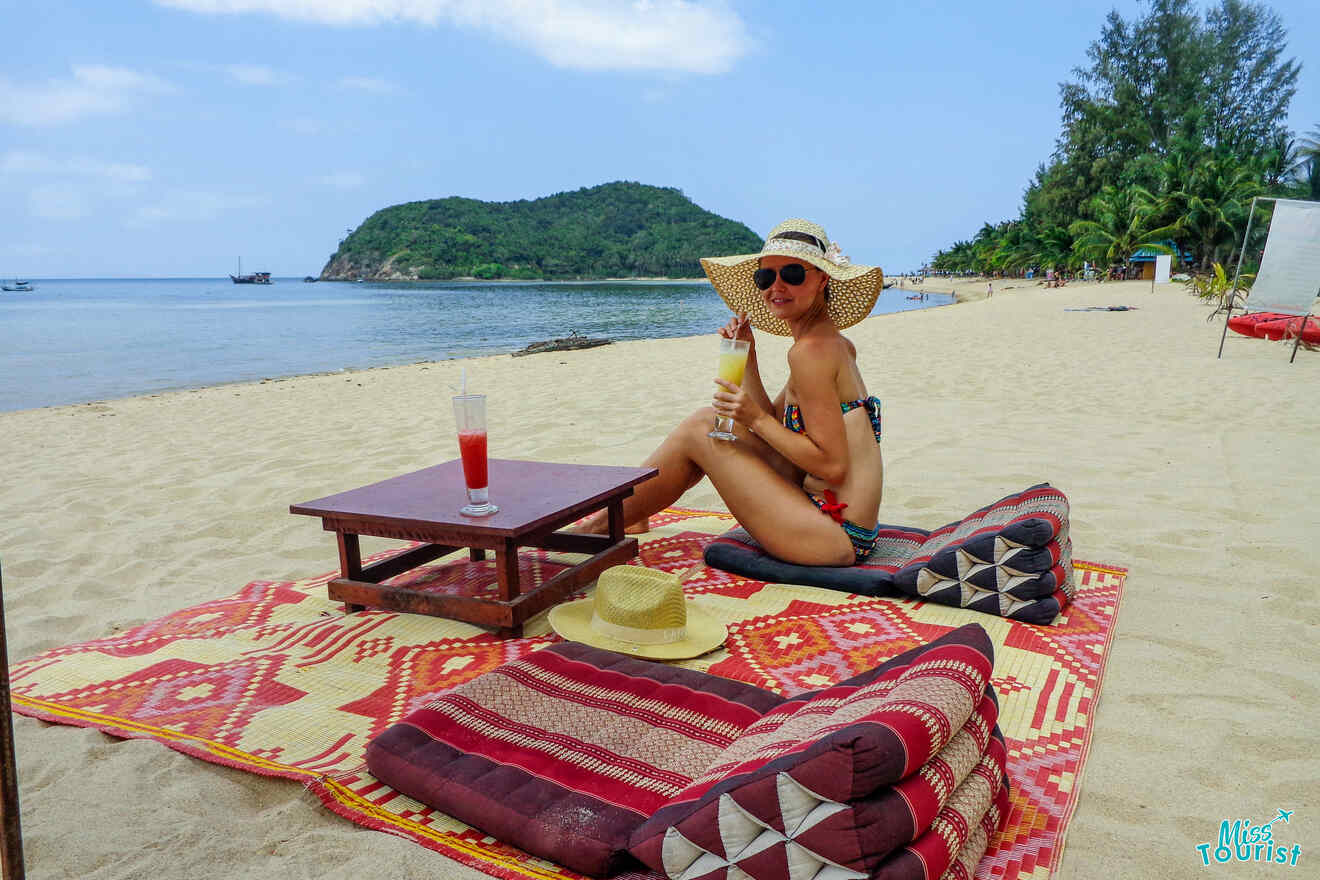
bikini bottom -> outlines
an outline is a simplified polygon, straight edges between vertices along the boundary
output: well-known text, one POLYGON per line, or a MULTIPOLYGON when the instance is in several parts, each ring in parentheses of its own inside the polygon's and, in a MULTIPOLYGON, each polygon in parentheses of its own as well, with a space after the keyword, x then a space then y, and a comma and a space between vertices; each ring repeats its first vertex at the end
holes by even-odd
POLYGON ((823 498, 819 498, 809 492, 805 493, 819 509, 842 527, 854 549, 854 565, 866 560, 874 550, 879 534, 879 525, 872 529, 867 529, 843 518, 842 511, 848 505, 839 503, 833 490, 825 489, 823 498))

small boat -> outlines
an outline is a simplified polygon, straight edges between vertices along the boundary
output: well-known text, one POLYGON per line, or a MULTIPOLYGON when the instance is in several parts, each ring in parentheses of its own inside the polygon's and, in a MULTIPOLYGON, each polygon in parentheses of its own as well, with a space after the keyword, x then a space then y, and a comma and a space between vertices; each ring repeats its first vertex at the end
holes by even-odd
POLYGON ((1300 334, 1303 342, 1313 344, 1320 335, 1320 326, 1315 318, 1308 317, 1304 325, 1302 317, 1282 315, 1272 320, 1258 322, 1251 328, 1253 336, 1274 341, 1295 339, 1300 334))
POLYGON ((1240 334, 1274 341, 1295 339, 1300 333, 1302 343, 1313 344, 1320 343, 1320 319, 1308 316, 1303 324, 1303 318, 1277 313, 1259 312, 1231 317, 1228 321, 1228 327, 1240 334))
POLYGON ((27 281, 15 279, 11 284, 0 285, 0 288, 7 292, 32 292, 35 288, 27 281))
POLYGON ((238 275, 232 274, 229 276, 234 284, 261 284, 268 285, 272 283, 270 272, 257 272, 246 275, 242 273, 241 257, 238 266, 238 275))
POLYGON ((1289 316, 1277 313, 1265 312, 1253 313, 1233 316, 1228 319, 1228 328, 1242 335, 1264 337, 1264 332, 1256 332, 1256 328, 1264 324, 1279 321, 1286 321, 1289 316))
POLYGON ((319 280, 315 277, 308 275, 302 279, 304 283, 314 283, 319 280))

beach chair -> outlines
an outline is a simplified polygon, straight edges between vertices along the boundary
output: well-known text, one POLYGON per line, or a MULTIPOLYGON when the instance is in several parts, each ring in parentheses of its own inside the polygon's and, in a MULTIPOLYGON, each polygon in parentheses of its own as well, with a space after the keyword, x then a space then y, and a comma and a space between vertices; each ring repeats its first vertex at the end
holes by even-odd
POLYGON ((1247 314, 1270 313, 1295 318, 1295 329, 1290 330, 1294 322, 1288 322, 1280 335, 1294 337, 1290 364, 1295 359, 1296 351, 1310 325, 1309 319, 1320 291, 1320 202, 1258 197, 1253 199, 1251 211, 1226 309, 1226 316, 1217 358, 1221 357, 1234 307, 1240 304, 1247 314), (1272 201, 1276 202, 1260 268, 1249 295, 1235 304, 1237 284, 1241 272, 1242 256, 1249 238, 1256 201, 1272 201))
POLYGON ((0 864, 3 880, 23 880, 24 874, 18 797, 17 772, 13 740, 13 729, 3 608, 3 581, 0 575, 0 823, 3 829, 3 836, 0 840, 0 864))

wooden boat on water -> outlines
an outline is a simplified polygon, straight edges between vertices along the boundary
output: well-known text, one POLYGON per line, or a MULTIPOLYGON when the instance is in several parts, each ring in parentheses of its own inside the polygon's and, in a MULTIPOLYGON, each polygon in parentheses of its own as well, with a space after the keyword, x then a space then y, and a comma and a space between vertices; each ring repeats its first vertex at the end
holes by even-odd
POLYGON ((241 258, 239 258, 238 265, 238 274, 230 274, 231 281, 235 284, 263 284, 268 285, 272 283, 270 272, 258 272, 247 274, 242 274, 242 267, 241 258))
POLYGON ((256 272, 245 275, 231 275, 229 276, 234 284, 263 284, 267 285, 272 284, 271 273, 267 272, 256 272))

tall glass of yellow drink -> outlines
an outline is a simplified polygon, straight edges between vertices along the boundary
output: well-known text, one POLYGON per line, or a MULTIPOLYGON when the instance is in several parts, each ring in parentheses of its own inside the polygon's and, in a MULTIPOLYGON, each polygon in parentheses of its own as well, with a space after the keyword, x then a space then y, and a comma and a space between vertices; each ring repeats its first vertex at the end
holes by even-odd
MULTIPOLYGON (((742 383, 750 346, 749 341, 721 338, 717 374, 718 378, 737 385, 742 383)), ((736 438, 732 432, 734 424, 732 419, 717 417, 715 428, 708 436, 733 442, 736 438)))

